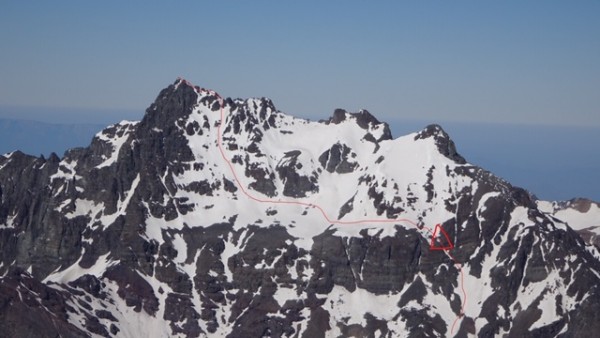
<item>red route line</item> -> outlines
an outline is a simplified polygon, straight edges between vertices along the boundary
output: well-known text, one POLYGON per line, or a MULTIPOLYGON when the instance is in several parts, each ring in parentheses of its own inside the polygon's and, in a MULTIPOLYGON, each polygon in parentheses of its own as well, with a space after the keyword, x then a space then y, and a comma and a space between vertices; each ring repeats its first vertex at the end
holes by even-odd
MULTIPOLYGON (((242 193, 252 200, 261 203, 292 205, 299 205, 317 209, 330 224, 351 225, 367 223, 407 223, 414 226, 418 229, 425 229, 433 236, 433 230, 425 225, 420 228, 418 224, 411 220, 403 218, 397 219, 365 219, 352 221, 348 221, 335 219, 331 219, 321 206, 315 204, 297 201, 289 201, 265 199, 255 197, 246 190, 236 174, 235 168, 226 155, 222 145, 222 135, 221 130, 224 120, 223 98, 213 90, 209 90, 195 86, 185 79, 180 78, 181 81, 198 91, 204 91, 215 96, 219 99, 220 109, 220 119, 217 130, 217 144, 222 157, 229 167, 232 174, 236 182, 242 193)), ((448 250, 444 250, 457 267, 460 273, 460 282, 463 295, 463 300, 461 310, 453 323, 451 330, 451 335, 454 331, 455 325, 464 314, 464 310, 467 299, 467 294, 464 287, 464 276, 462 268, 462 264, 458 263, 448 250)))

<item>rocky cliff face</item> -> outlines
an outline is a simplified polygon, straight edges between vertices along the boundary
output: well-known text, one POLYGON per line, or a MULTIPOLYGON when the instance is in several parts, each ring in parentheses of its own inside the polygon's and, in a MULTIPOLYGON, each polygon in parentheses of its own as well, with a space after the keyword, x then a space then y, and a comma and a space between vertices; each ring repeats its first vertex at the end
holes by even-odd
POLYGON ((600 328, 596 313, 600 313, 600 254, 568 226, 537 206, 528 193, 465 161, 441 127, 432 125, 419 132, 392 140, 390 129, 365 110, 354 114, 339 109, 327 121, 311 122, 282 114, 269 99, 226 99, 180 79, 160 92, 141 122, 123 122, 100 131, 87 148, 70 150, 62 157, 37 158, 17 152, 0 156, 0 331, 14 337, 149 336, 307 337, 498 336, 574 337, 594 335, 600 328), (439 223, 455 246, 450 250, 430 250, 434 226, 439 223))

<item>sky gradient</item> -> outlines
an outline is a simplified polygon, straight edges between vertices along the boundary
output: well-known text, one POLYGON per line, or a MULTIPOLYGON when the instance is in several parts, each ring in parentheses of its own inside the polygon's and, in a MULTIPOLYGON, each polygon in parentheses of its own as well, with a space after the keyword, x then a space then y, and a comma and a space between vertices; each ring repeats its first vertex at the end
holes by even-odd
POLYGON ((86 122, 103 122, 98 111, 143 112, 160 90, 181 75, 198 85, 211 88, 226 96, 241 97, 264 96, 272 98, 279 109, 298 116, 323 119, 339 106, 351 110, 366 108, 382 119, 415 118, 440 122, 447 121, 600 126, 600 1, 530 1, 524 4, 519 1, 381 2, 376 5, 363 1, 298 2, 250 1, 183 1, 168 3, 155 1, 99 2, 64 1, 56 2, 26 2, 4 1, 0 6, 0 107, 69 108, 86 122))

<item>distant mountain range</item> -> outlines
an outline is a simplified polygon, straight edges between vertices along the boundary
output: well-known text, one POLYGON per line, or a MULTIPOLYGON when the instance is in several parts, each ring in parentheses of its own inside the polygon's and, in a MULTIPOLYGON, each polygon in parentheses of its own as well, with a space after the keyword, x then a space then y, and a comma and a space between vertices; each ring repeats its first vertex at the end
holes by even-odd
POLYGON ((600 255, 596 240, 600 207, 591 201, 575 200, 568 203, 544 202, 462 157, 450 135, 437 124, 393 139, 389 126, 366 111, 350 112, 338 108, 330 118, 316 122, 285 115, 267 98, 231 99, 179 79, 161 91, 141 121, 124 121, 97 132, 88 147, 69 150, 64 156, 35 157, 16 151, 0 156, 0 332, 8 336, 47 337, 485 337, 590 337, 600 332, 600 255))

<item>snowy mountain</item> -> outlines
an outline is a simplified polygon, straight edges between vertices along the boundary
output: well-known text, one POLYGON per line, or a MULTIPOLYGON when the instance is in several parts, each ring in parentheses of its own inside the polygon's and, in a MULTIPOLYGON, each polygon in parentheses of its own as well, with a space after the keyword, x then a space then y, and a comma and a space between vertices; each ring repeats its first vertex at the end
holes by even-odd
POLYGON ((230 99, 180 80, 162 90, 141 121, 115 124, 96 134, 89 147, 70 150, 62 157, 36 158, 16 151, 0 157, 0 330, 9 336, 230 337, 401 337, 590 336, 600 329, 596 314, 600 312, 600 254, 553 212, 539 206, 526 192, 469 163, 457 153, 451 138, 437 124, 393 140, 388 127, 366 111, 351 113, 339 109, 326 121, 312 122, 283 114, 267 99, 230 99))
POLYGON ((584 239, 587 243, 600 247, 600 204, 587 199, 574 199, 569 201, 559 202, 537 201, 538 208, 544 213, 553 217, 557 221, 565 223, 578 232, 584 239))

